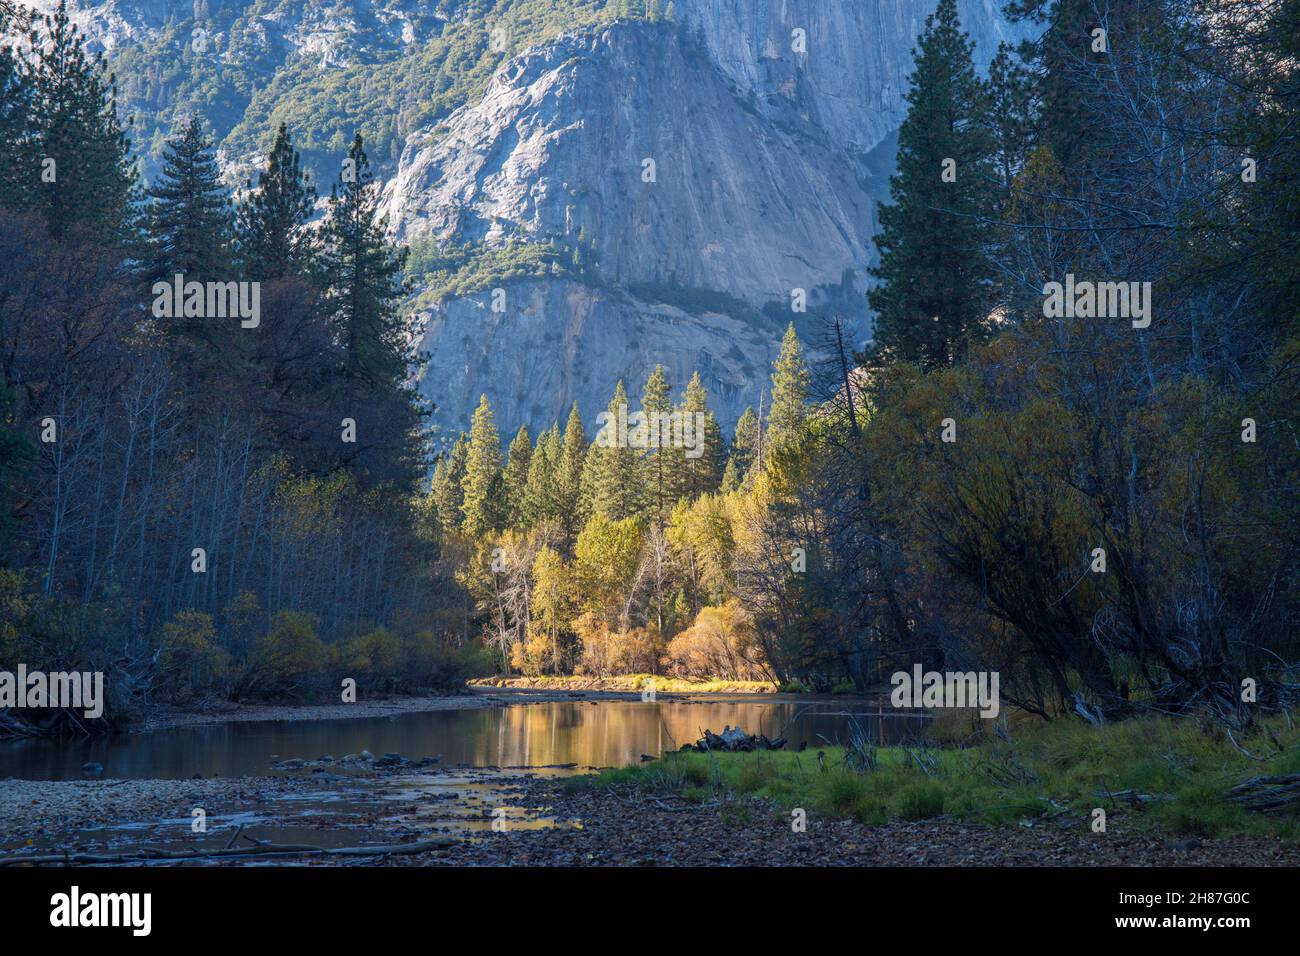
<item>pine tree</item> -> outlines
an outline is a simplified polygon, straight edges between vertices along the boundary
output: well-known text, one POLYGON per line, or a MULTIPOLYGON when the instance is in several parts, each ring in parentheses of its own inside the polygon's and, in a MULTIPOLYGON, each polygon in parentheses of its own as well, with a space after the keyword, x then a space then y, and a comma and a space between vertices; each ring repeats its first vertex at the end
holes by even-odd
MULTIPOLYGON (((1032 96, 1038 146, 1047 148, 1061 165, 1068 184, 1084 182, 1092 169, 1092 158, 1099 144, 1107 138, 1098 132, 1106 120, 1090 102, 1089 91, 1084 82, 1094 65, 1106 62, 1107 53, 1094 52, 1092 30, 1101 26, 1096 5, 1090 0, 1009 0, 1005 11, 1010 18, 1030 21, 1032 38, 1023 42, 1018 53, 1032 70, 1032 96)), ((1140 9, 1140 5, 1117 5, 1118 9, 1108 10, 1107 27, 1119 28, 1129 9, 1140 9)))
POLYGON ((145 214, 150 255, 145 267, 145 283, 171 282, 175 274, 182 274, 186 281, 231 281, 231 221, 229 200, 220 179, 220 172, 211 143, 197 118, 192 118, 167 142, 161 174, 148 191, 150 201, 145 214))
POLYGON ((444 535, 450 535, 459 531, 463 521, 462 505, 463 499, 463 486, 469 451, 469 440, 463 432, 457 439, 448 455, 439 461, 435 469, 431 489, 440 527, 444 535))
POLYGON ((461 508, 464 519, 463 530, 472 538, 481 538, 501 528, 504 508, 504 496, 501 473, 501 443, 494 416, 486 395, 482 395, 472 418, 464 478, 462 482, 463 497, 461 508))
POLYGON ((566 533, 572 541, 580 529, 579 510, 582 477, 587 451, 587 438, 576 401, 572 405, 565 429, 561 454, 556 470, 555 491, 555 506, 559 516, 564 523, 566 533))
POLYGON ((397 308, 404 292, 401 274, 407 251, 396 251, 388 244, 378 212, 379 190, 372 175, 361 135, 357 134, 331 194, 323 260, 329 301, 337 336, 344 353, 344 377, 355 386, 373 389, 398 388, 414 358, 411 345, 413 338, 397 308))
POLYGON ((1002 42, 989 68, 988 92, 989 96, 987 115, 995 148, 995 164, 999 181, 1004 190, 1011 187, 1033 146, 1030 81, 1026 70, 1007 45, 1002 42))
POLYGON ((646 471, 644 482, 649 505, 653 507, 655 528, 663 528, 671 505, 671 477, 673 462, 670 453, 672 436, 668 418, 672 411, 669 383, 663 365, 657 365, 644 386, 641 408, 648 434, 654 441, 645 462, 646 471))
MULTIPOLYGON (((33 145, 37 133, 34 124, 34 91, 31 78, 22 68, 21 60, 10 45, 0 45, 0 207, 15 209, 26 208, 34 202, 38 177, 32 163, 33 145)), ((0 37, 19 31, 19 12, 0 7, 0 37)))
POLYGON ((629 403, 624 384, 621 379, 617 384, 607 409, 608 420, 592 446, 594 471, 590 484, 591 494, 590 514, 601 514, 615 521, 634 516, 639 512, 642 494, 642 463, 640 450, 630 447, 622 430, 630 415, 629 403))
POLYGON ((694 500, 703 494, 715 492, 718 488, 723 473, 721 431, 708 404, 707 394, 697 371, 688 384, 678 410, 685 429, 691 429, 691 447, 675 449, 675 497, 679 499, 694 500))
POLYGON ((722 479, 720 486, 720 491, 724 494, 730 494, 739 490, 741 486, 742 475, 738 469, 735 460, 733 456, 728 456, 722 479))
POLYGON ((728 463, 729 467, 734 466, 735 479, 737 489, 749 483, 751 469, 756 460, 759 436, 759 425, 757 417, 752 406, 747 406, 737 422, 729 452, 728 463))
POLYGON ((766 443, 770 449, 787 445, 799 437, 807 415, 805 404, 809 390, 810 374, 792 322, 787 328, 777 360, 774 364, 771 382, 772 403, 769 415, 766 443))
POLYGON ((22 157, 52 235, 58 239, 78 229, 97 241, 119 244, 128 241, 137 178, 129 157, 130 143, 118 122, 115 86, 100 57, 91 57, 84 48, 84 39, 69 19, 65 0, 61 0, 54 14, 45 18, 43 33, 33 44, 26 67, 31 77, 31 116, 35 122, 34 141, 22 157))
POLYGON ((540 452, 535 452, 526 426, 521 425, 509 447, 507 463, 503 473, 503 486, 507 518, 507 523, 511 526, 523 526, 523 509, 532 458, 540 452))
POLYGON ((983 337, 992 301, 992 268, 986 256, 995 171, 991 162, 995 147, 987 119, 987 91, 975 72, 970 38, 960 29, 955 0, 941 0, 935 13, 927 18, 916 55, 908 95, 909 111, 899 133, 898 172, 890 180, 891 203, 879 206, 879 264, 870 271, 881 282, 867 294, 876 315, 874 346, 881 355, 934 367, 947 365, 960 356, 969 341, 983 337))
POLYGON ((317 250, 314 231, 305 228, 314 211, 316 192, 309 182, 309 175, 300 168, 299 153, 293 148, 285 124, 280 124, 265 168, 259 175, 258 188, 239 206, 237 218, 237 239, 242 267, 246 275, 263 281, 293 277, 307 277, 314 267, 317 250))
POLYGON ((531 527, 548 518, 556 516, 555 485, 558 463, 562 455, 562 440, 557 421, 551 429, 540 435, 530 460, 521 514, 523 527, 531 527))

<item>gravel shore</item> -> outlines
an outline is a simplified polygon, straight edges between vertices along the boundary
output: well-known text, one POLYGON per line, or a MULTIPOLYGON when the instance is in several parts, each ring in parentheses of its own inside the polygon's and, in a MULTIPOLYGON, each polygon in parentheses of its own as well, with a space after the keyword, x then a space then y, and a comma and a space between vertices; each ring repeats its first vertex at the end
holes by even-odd
POLYGON ((288 777, 245 777, 241 778, 65 781, 0 780, 0 843, 11 846, 24 841, 63 843, 71 832, 95 827, 189 817, 193 807, 233 809, 257 807, 278 795, 304 788, 310 781, 288 777))

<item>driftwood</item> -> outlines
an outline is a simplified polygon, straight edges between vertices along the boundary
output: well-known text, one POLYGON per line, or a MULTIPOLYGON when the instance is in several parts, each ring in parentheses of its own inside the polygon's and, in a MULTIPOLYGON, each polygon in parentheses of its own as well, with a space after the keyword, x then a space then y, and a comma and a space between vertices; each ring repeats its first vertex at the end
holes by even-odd
POLYGON ((1276 776, 1256 776, 1232 788, 1229 792, 1229 799, 1249 810, 1268 813, 1284 810, 1300 808, 1300 773, 1276 776))
POLYGON ((732 752, 762 750, 781 750, 786 744, 786 740, 779 737, 772 741, 763 735, 749 735, 739 728, 732 728, 727 725, 721 735, 704 730, 701 739, 694 744, 686 743, 679 750, 686 752, 732 752))
POLYGON ((295 856, 309 855, 326 856, 380 856, 414 854, 453 844, 455 840, 448 837, 403 844, 330 848, 306 844, 273 844, 244 837, 255 845, 236 848, 228 846, 222 849, 198 849, 179 851, 150 848, 114 854, 68 853, 22 856, 24 855, 0 856, 0 866, 48 864, 89 864, 122 863, 170 860, 174 861, 278 855, 295 856))

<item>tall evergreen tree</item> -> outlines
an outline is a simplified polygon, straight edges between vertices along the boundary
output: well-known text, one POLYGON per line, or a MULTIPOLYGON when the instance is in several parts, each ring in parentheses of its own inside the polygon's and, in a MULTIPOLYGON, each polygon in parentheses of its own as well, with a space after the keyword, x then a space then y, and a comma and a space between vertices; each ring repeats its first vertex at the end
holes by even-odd
POLYGON ((910 81, 908 114, 899 132, 898 171, 890 180, 891 203, 880 205, 879 264, 870 271, 881 282, 867 294, 876 315, 874 345, 880 354, 933 367, 943 366, 958 358, 970 340, 982 337, 992 305, 992 269, 986 254, 995 173, 991 162, 995 148, 987 120, 987 91, 975 72, 970 38, 960 28, 955 0, 940 0, 937 10, 925 22, 910 81))
POLYGON ((522 508, 522 523, 524 527, 532 527, 541 521, 556 515, 555 496, 555 484, 558 465, 562 454, 562 440, 557 421, 549 430, 540 435, 530 458, 522 508))
POLYGON ((723 472, 721 431, 709 406, 707 394, 697 371, 688 383, 678 410, 685 429, 691 428, 691 447, 675 449, 675 498, 693 500, 706 493, 717 491, 723 472))
POLYGON ((459 531, 463 522, 462 504, 463 500, 463 486, 469 451, 468 437, 461 432, 447 456, 441 459, 435 468, 431 489, 440 527, 444 535, 450 535, 459 531))
POLYGON ((629 400, 621 379, 617 384, 607 409, 608 420, 592 446, 594 470, 591 482, 591 514, 600 514, 616 521, 638 514, 642 495, 641 450, 629 446, 623 430, 630 416, 629 400))
POLYGON ((508 522, 513 525, 522 525, 523 509, 532 457, 536 454, 526 427, 521 425, 509 447, 507 463, 503 473, 503 488, 508 522))
POLYGON ((810 375, 794 326, 790 323, 784 336, 781 348, 773 368, 771 383, 772 403, 768 418, 766 446, 774 449, 788 444, 798 438, 807 416, 806 403, 809 389, 810 375))
POLYGON ((69 19, 65 0, 61 0, 56 12, 44 18, 44 30, 34 43, 26 65, 31 77, 31 115, 35 124, 34 144, 22 157, 52 235, 58 239, 77 229, 100 242, 123 243, 129 239, 136 175, 129 157, 130 145, 117 117, 115 86, 100 57, 93 57, 84 49, 84 39, 69 19))
POLYGON ((587 438, 576 401, 571 408, 565 428, 561 455, 556 467, 555 496, 555 505, 558 515, 564 523, 566 533, 572 541, 580 529, 579 510, 583 470, 587 453, 587 438))
POLYGON ((463 529, 471 538, 480 538, 502 527, 504 506, 502 479, 501 443, 494 416, 486 395, 482 395, 472 418, 465 472, 462 484, 463 496, 461 507, 464 518, 463 529))
POLYGON ((734 477, 738 487, 745 485, 750 475, 750 471, 757 457, 759 434, 759 425, 757 417, 752 406, 747 406, 737 422, 729 451, 728 465, 734 467, 734 477))
MULTIPOLYGON (((33 145, 36 135, 34 109, 34 91, 30 75, 22 69, 22 63, 14 47, 0 43, 0 207, 14 209, 25 208, 33 203, 36 192, 37 172, 32 163, 33 145)), ((27 19, 20 10, 0 7, 0 38, 21 32, 22 19, 27 19)))
POLYGON ((149 256, 145 269, 145 282, 171 281, 174 274, 182 274, 186 281, 232 281, 230 205, 210 139, 204 132, 199 120, 192 117, 167 143, 160 175, 147 192, 150 201, 145 215, 149 256))
POLYGON ((669 453, 673 436, 663 427, 672 411, 670 388, 663 365, 657 365, 644 386, 641 409, 649 435, 653 439, 649 454, 645 460, 646 472, 644 483, 649 501, 654 510, 654 523, 657 528, 664 527, 671 505, 671 477, 673 462, 669 453))
POLYGON ((265 169, 259 175, 258 187, 239 207, 237 217, 237 239, 241 262, 245 274, 262 281, 310 275, 317 253, 315 233, 305 227, 313 214, 316 196, 307 172, 301 169, 299 154, 292 146, 286 125, 282 123, 278 129, 265 169))
POLYGON ((361 137, 357 134, 331 193, 323 259, 329 301, 337 337, 344 354, 344 376, 353 386, 365 388, 395 388, 402 382, 413 359, 412 349, 413 335, 402 318, 398 307, 404 292, 401 274, 407 250, 396 250, 388 244, 378 211, 379 195, 361 137))

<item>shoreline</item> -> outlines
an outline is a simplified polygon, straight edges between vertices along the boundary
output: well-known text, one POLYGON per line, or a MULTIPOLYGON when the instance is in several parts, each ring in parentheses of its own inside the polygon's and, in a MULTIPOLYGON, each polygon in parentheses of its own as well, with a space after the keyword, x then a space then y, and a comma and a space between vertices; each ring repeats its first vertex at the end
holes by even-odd
MULTIPOLYGON (((666 795, 618 794, 593 788, 570 789, 562 779, 503 773, 500 800, 521 812, 550 819, 554 825, 535 829, 518 817, 501 832, 482 829, 425 852, 387 857, 310 858, 311 865, 462 866, 968 866, 1117 866, 1121 867, 1300 866, 1300 846, 1258 836, 1188 839, 1129 831, 1122 824, 1103 837, 1090 833, 1085 823, 995 827, 940 820, 871 824, 809 815, 805 832, 794 832, 788 814, 760 800, 739 820, 716 804, 692 804, 666 795)), ((0 842, 11 845, 0 854, 40 854, 13 841, 68 842, 69 830, 110 825, 124 816, 181 819, 192 805, 221 804, 226 817, 256 811, 281 798, 314 786, 309 775, 172 781, 23 782, 8 794, 0 787, 0 842)), ((430 836, 430 823, 408 815, 388 819, 364 842, 388 845, 418 842, 430 836)), ((255 865, 254 859, 207 859, 156 865, 255 865)), ((315 830, 327 846, 331 819, 298 820, 294 825, 315 830)), ((223 843, 234 833, 234 819, 215 828, 209 842, 223 843)), ((305 861, 287 856, 280 865, 296 865, 305 861)), ((398 783, 402 772, 381 775, 398 783)))
MULTIPOLYGON (((398 694, 350 703, 310 704, 222 703, 207 709, 161 709, 147 716, 142 723, 127 733, 134 734, 177 728, 254 721, 307 721, 388 717, 412 713, 454 710, 468 710, 549 702, 641 700, 641 692, 608 685, 601 687, 556 687, 470 682, 463 692, 423 695, 398 694)), ((870 698, 775 693, 770 691, 726 690, 696 690, 692 691, 657 691, 657 699, 665 701, 686 701, 702 699, 721 701, 732 699, 798 703, 826 702, 859 703, 870 698)))

